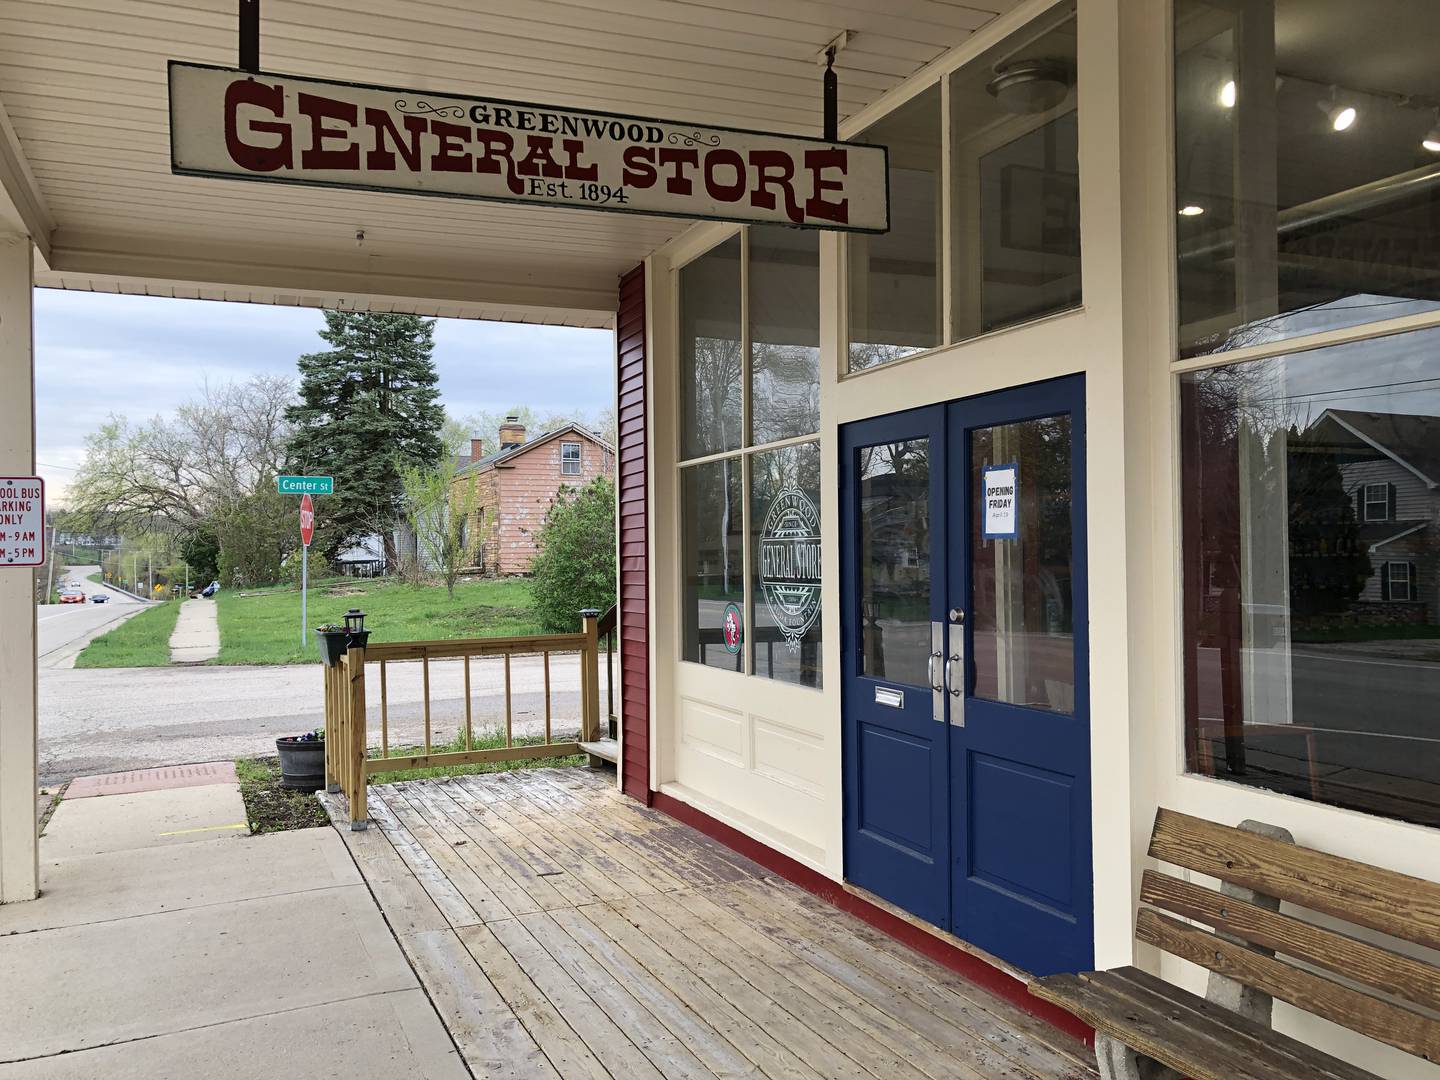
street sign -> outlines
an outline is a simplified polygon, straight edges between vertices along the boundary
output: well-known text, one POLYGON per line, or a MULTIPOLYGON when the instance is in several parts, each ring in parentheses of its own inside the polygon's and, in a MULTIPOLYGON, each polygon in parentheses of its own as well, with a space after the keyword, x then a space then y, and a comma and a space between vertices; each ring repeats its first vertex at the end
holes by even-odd
POLYGON ((0 477, 0 566, 17 566, 30 567, 43 565, 45 561, 44 524, 44 480, 38 477, 0 477))
POLYGON ((312 495, 329 495, 334 493, 333 479, 328 476, 305 476, 281 475, 276 477, 277 492, 281 494, 312 495))
POLYGON ((170 62, 169 88, 172 173, 184 175, 326 186, 699 219, 773 223, 810 228, 884 233, 889 227, 888 161, 885 147, 549 105, 170 62))
POLYGON ((300 530, 303 547, 308 548, 312 542, 314 531, 315 517, 313 504, 310 494, 305 494, 302 499, 300 506, 300 530))

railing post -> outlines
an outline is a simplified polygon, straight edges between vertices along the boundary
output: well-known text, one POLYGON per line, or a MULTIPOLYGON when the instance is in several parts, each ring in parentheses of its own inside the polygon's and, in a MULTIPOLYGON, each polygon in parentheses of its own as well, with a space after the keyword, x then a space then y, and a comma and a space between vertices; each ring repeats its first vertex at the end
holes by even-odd
POLYGON ((351 728, 350 724, 349 667, 348 656, 342 655, 335 669, 335 687, 337 742, 335 758, 335 780, 340 790, 348 797, 351 791, 349 742, 351 728))
POLYGON ((324 731, 325 743, 324 766, 325 791, 332 793, 337 790, 335 779, 334 756, 336 748, 334 669, 327 665, 322 668, 324 697, 324 731))
POLYGON ((351 772, 350 809, 350 828, 354 831, 366 829, 368 822, 366 763, 367 753, 365 680, 365 646, 352 646, 347 653, 349 672, 348 696, 350 705, 350 768, 351 772))
POLYGON ((585 640, 581 655, 581 741, 595 741, 599 734, 598 651, 598 621, 599 611, 595 609, 585 609, 580 612, 583 633, 585 640))

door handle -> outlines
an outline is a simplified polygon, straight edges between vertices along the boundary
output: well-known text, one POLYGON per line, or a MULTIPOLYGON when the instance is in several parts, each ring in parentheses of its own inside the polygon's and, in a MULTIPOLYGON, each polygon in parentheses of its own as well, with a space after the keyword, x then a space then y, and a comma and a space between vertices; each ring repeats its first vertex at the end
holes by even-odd
POLYGON ((954 674, 954 665, 960 662, 962 658, 957 652, 946 658, 945 667, 945 684, 951 696, 957 698, 962 695, 962 688, 957 684, 954 674))
POLYGON ((945 629, 941 621, 931 621, 931 651, 927 661, 927 672, 931 691, 932 719, 943 724, 946 718, 945 691, 943 670, 937 670, 937 662, 944 660, 944 641, 945 629))
POLYGON ((966 676, 963 612, 956 619, 956 612, 951 612, 952 621, 947 632, 948 655, 945 662, 945 687, 950 697, 949 717, 952 725, 963 728, 965 724, 964 705, 965 682, 966 676))

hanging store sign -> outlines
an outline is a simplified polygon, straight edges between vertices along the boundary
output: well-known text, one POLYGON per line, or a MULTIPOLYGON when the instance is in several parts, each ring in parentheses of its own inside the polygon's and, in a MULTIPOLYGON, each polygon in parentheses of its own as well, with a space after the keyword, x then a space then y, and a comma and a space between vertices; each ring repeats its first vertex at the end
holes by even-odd
POLYGON ((44 539, 45 533, 44 483, 41 477, 0 477, 0 566, 42 566, 46 560, 44 539))
POLYGON ((761 587, 766 603, 791 652, 798 652, 801 641, 818 617, 821 599, 819 515, 812 500, 798 488, 786 487, 777 494, 767 510, 762 527, 759 547, 761 587))
POLYGON ((172 171, 178 174, 297 183, 702 219, 715 219, 867 232, 888 230, 888 175, 885 148, 499 100, 316 80, 170 61, 169 70, 172 171))

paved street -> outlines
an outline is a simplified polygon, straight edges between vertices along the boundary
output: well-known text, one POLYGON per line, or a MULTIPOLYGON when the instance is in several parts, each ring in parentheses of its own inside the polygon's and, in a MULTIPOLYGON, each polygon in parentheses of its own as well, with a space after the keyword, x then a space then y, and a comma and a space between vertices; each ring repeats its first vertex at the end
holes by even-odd
POLYGON ((90 638, 109 626, 142 610, 146 605, 122 592, 87 580, 88 575, 100 572, 98 565, 68 568, 63 581, 74 583, 88 596, 103 592, 111 598, 104 604, 87 603, 76 605, 41 605, 37 607, 38 651, 41 667, 68 664, 90 638))
MULTIPOLYGON (((55 783, 79 775, 276 752, 273 739, 314 729, 323 724, 323 690, 319 665, 262 667, 217 666, 127 669, 41 669, 40 674, 40 783, 55 783)), ((421 666, 414 662, 386 665, 391 744, 420 743, 423 731, 421 666)), ((430 664, 433 741, 448 740, 465 720, 462 664, 445 660, 430 664)), ((544 677, 540 656, 512 659, 513 722, 515 734, 538 734, 544 730, 544 677)), ((504 729, 503 660, 472 660, 472 710, 474 729, 504 729)), ((575 655, 551 657, 553 731, 558 734, 578 730, 578 661, 575 655)), ((370 667, 368 685, 371 742, 378 746, 380 736, 378 667, 370 667)), ((601 712, 605 709, 605 665, 601 656, 601 712)))

